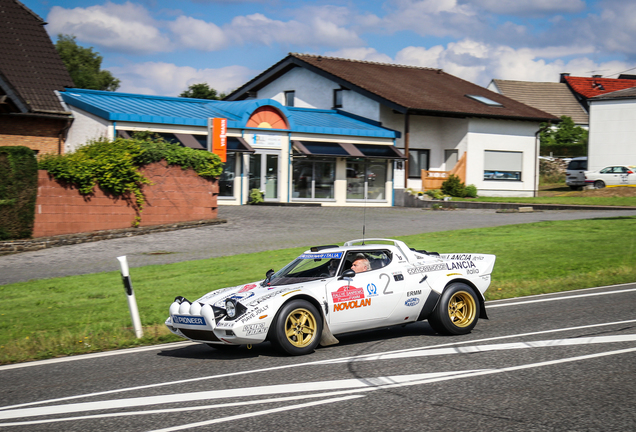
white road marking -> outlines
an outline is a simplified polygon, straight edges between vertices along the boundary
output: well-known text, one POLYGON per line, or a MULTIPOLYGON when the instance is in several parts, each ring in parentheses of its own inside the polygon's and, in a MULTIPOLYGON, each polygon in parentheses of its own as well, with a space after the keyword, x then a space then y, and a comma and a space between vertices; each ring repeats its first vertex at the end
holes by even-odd
POLYGON ((333 363, 341 363, 345 361, 355 361, 369 357, 380 355, 388 355, 398 353, 403 353, 425 349, 430 350, 438 348, 469 344, 506 339, 540 335, 543 334, 563 332, 577 330, 635 323, 636 319, 629 320, 587 325, 560 329, 555 329, 502 336, 442 344, 426 347, 419 347, 378 353, 347 357, 303 363, 297 363, 267 368, 243 371, 202 377, 158 383, 140 386, 112 390, 32 402, 8 406, 0 407, 0 413, 4 410, 12 409, 29 406, 45 404, 71 400, 125 392, 193 382, 251 374, 268 372, 272 371, 298 367, 321 365, 327 365, 333 363))
POLYGON ((523 342, 516 342, 504 344, 481 345, 464 347, 429 349, 423 349, 414 351, 388 354, 379 354, 353 360, 345 361, 347 362, 388 360, 393 359, 454 354, 465 354, 516 349, 581 345, 608 343, 629 342, 636 341, 636 334, 628 335, 593 337, 523 342))
POLYGON ((616 294, 626 293, 636 291, 636 288, 632 289, 626 289, 622 290, 610 291, 599 293, 591 293, 572 295, 564 296, 560 297, 546 298, 530 300, 523 300, 516 302, 505 303, 499 304, 490 304, 488 301, 486 304, 487 309, 490 309, 500 307, 504 307, 518 305, 522 305, 534 303, 567 300, 595 296, 607 295, 616 294))
POLYGON ((101 410, 129 408, 152 405, 191 402, 205 400, 252 396, 250 397, 278 394, 296 393, 312 391, 324 391, 342 389, 362 388, 372 386, 378 386, 407 381, 428 379, 443 376, 468 373, 473 371, 462 371, 458 372, 445 372, 383 377, 337 380, 252 387, 176 394, 172 393, 166 395, 121 399, 58 405, 36 408, 26 408, 0 411, 1 420, 37 416, 83 412, 101 410))

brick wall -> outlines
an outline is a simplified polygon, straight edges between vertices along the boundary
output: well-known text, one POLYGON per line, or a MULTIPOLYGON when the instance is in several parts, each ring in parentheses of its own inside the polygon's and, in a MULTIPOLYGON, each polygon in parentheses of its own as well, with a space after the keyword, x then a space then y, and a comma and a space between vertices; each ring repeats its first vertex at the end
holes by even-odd
POLYGON ((7 115, 0 115, 0 146, 25 146, 37 151, 41 154, 46 153, 50 153, 59 154, 59 150, 63 148, 60 144, 59 134, 64 129, 67 124, 66 120, 37 117, 31 117, 7 115))
MULTIPOLYGON (((39 237, 132 227, 136 214, 131 203, 121 198, 108 196, 96 187, 93 196, 82 196, 75 187, 62 185, 50 177, 47 172, 40 170, 39 174, 35 221, 33 237, 39 237)), ((218 182, 202 178, 191 170, 184 170, 177 166, 168 166, 163 162, 147 166, 141 170, 153 184, 144 186, 143 190, 146 197, 146 204, 141 216, 140 226, 148 226, 198 220, 217 219, 217 209, 218 182)))

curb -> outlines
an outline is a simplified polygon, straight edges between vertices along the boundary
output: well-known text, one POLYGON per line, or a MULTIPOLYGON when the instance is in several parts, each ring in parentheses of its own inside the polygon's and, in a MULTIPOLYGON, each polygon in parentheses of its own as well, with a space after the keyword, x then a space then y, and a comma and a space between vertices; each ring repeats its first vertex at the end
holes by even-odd
POLYGON ((584 205, 550 204, 520 203, 500 203, 478 202, 454 201, 428 201, 418 200, 422 203, 413 207, 431 208, 435 205, 445 208, 487 209, 502 210, 519 210, 520 207, 529 207, 535 210, 622 210, 636 210, 636 207, 630 206, 600 206, 584 205))
POLYGON ((0 242, 0 256, 30 251, 35 251, 54 247, 84 243, 141 235, 152 233, 163 232, 212 225, 216 225, 228 222, 223 219, 209 219, 207 220, 201 220, 143 227, 96 231, 85 233, 79 233, 31 239, 7 241, 0 242))

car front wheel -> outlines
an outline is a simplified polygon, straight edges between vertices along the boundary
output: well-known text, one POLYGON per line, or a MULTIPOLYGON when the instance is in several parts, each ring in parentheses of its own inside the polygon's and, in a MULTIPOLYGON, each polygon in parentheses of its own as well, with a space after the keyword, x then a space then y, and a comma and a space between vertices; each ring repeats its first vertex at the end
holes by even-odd
POLYGON ((478 320, 479 310, 479 302, 472 288, 465 284, 457 282, 450 285, 446 288, 441 297, 438 304, 431 315, 428 319, 429 323, 434 330, 441 334, 460 335, 469 333, 475 326, 478 320))
POLYGON ((605 183, 603 182, 604 181, 598 180, 594 182, 594 186, 596 189, 600 189, 605 187, 605 183))
POLYGON ((312 353, 320 341, 323 325, 320 313, 312 304, 304 300, 293 300, 284 305, 279 312, 275 324, 274 332, 272 336, 272 341, 279 349, 288 354, 293 355, 302 355, 312 353))

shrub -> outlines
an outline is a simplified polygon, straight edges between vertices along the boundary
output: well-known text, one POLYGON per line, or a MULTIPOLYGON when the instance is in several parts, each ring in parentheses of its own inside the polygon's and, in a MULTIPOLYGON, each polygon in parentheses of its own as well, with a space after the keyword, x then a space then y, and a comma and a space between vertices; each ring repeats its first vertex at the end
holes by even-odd
POLYGON ((37 162, 33 151, 27 147, 19 146, 0 147, 0 240, 20 239, 31 237, 33 231, 37 193, 37 162))
POLYGON ((477 196, 477 188, 475 185, 471 184, 471 185, 466 186, 465 191, 465 197, 476 198, 477 196))
POLYGON ((434 190, 429 190, 425 192, 425 194, 436 200, 440 200, 444 198, 444 193, 439 189, 432 189, 434 190))
POLYGON ((250 190, 249 200, 249 204, 259 204, 264 202, 263 194, 259 189, 255 188, 254 188, 250 190))
POLYGON ((447 180, 442 183, 442 187, 441 189, 443 193, 454 197, 462 197, 466 196, 466 187, 459 177, 455 175, 451 174, 447 180))

